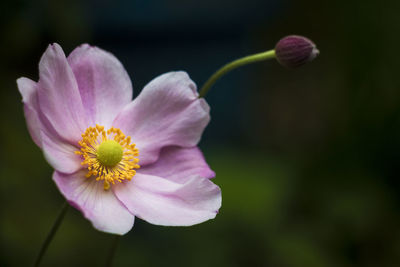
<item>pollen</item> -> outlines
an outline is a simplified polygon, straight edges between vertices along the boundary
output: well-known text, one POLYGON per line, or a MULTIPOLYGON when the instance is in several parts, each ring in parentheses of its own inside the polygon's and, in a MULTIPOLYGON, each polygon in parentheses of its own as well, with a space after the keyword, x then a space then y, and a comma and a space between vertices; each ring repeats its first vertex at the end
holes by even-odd
POLYGON ((107 190, 117 182, 121 183, 125 180, 130 181, 136 173, 136 169, 141 167, 136 163, 140 162, 138 158, 139 152, 134 143, 131 143, 131 136, 126 137, 120 129, 112 127, 106 131, 103 126, 97 125, 94 127, 89 127, 82 135, 82 140, 78 143, 80 147, 80 151, 75 151, 75 153, 82 156, 82 160, 81 164, 86 167, 88 171, 86 175, 87 179, 93 177, 98 181, 102 181, 104 186, 104 190, 107 190))

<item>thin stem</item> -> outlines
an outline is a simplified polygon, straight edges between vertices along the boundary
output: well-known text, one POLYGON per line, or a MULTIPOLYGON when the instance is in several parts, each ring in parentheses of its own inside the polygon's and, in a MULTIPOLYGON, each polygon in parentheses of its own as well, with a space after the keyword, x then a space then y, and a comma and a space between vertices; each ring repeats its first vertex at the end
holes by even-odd
POLYGON ((40 250, 35 262, 34 266, 37 267, 39 266, 44 255, 47 250, 47 249, 58 229, 68 209, 69 205, 67 201, 65 201, 62 207, 56 220, 53 225, 44 242, 40 250))
POLYGON ((264 52, 247 56, 236 60, 229 63, 225 65, 214 73, 206 82, 200 90, 199 97, 200 98, 205 96, 208 92, 212 85, 220 78, 224 75, 232 70, 244 65, 261 61, 267 60, 273 58, 275 58, 275 50, 270 50, 265 52, 264 52))
POLYGON ((113 262, 114 256, 119 243, 120 237, 121 237, 120 235, 116 235, 114 238, 111 249, 110 250, 106 263, 106 267, 111 267, 113 262))

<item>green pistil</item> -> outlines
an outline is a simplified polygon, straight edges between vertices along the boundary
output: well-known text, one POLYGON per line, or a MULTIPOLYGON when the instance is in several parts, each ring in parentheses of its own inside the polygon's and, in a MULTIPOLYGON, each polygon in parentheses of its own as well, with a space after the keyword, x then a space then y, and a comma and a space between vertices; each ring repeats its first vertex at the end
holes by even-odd
POLYGON ((97 158, 99 162, 103 165, 108 167, 112 167, 119 163, 121 161, 123 154, 123 150, 120 144, 117 142, 113 140, 106 140, 100 144, 97 150, 97 158))

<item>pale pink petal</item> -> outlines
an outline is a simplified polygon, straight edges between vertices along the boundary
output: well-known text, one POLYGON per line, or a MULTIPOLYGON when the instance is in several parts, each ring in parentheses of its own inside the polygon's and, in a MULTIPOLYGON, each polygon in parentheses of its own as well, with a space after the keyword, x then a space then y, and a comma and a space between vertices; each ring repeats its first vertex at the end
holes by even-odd
POLYGON ((78 148, 62 140, 54 131, 47 131, 43 127, 41 132, 42 142, 42 147, 45 157, 48 162, 55 170, 68 174, 75 172, 82 168, 81 162, 82 162, 81 156, 75 154, 75 151, 79 150, 78 148))
POLYGON ((212 183, 210 179, 193 176, 183 184, 174 182, 160 177, 137 173, 131 181, 113 186, 114 193, 134 215, 152 224, 170 226, 188 226, 200 223, 215 217, 221 205, 221 192, 218 186, 212 183))
POLYGON ((132 100, 132 85, 129 77, 123 66, 117 58, 110 53, 96 47, 89 46, 88 44, 83 44, 75 49, 68 57, 68 61, 72 69, 78 84, 79 89, 86 115, 90 119, 92 125, 99 124, 108 128, 116 116, 122 109, 126 105, 132 100))
POLYGON ((38 107, 37 98, 37 86, 36 82, 24 77, 17 79, 18 88, 22 96, 22 100, 24 104, 24 112, 27 124, 28 130, 32 138, 36 145, 42 148, 42 143, 40 133, 41 123, 38 117, 37 111, 38 107))
POLYGON ((160 149, 166 146, 176 145, 186 147, 193 147, 199 142, 202 132, 210 120, 209 111, 209 107, 203 98, 199 99, 194 82, 189 77, 185 72, 170 72, 156 78, 147 85, 145 87, 137 98, 124 109, 117 117, 112 126, 120 128, 125 134, 131 136, 133 141, 137 145, 140 155, 140 164, 145 165, 156 161, 157 160, 160 149))
POLYGON ((43 115, 47 117, 50 122, 59 135, 73 144, 77 143, 81 139, 81 135, 88 125, 83 107, 81 98, 75 78, 62 49, 57 43, 49 46, 40 60, 39 67, 38 97, 39 107, 43 115))
POLYGON ((61 172, 70 173, 74 172, 81 168, 81 157, 77 155, 73 152, 77 150, 77 147, 73 146, 61 138, 50 123, 46 117, 42 114, 38 108, 37 95, 37 84, 32 80, 25 78, 21 78, 17 80, 18 87, 23 98, 24 106, 24 111, 29 131, 34 142, 43 149, 46 158, 52 167, 61 172))
POLYGON ((88 220, 90 220, 94 227, 99 230, 104 232, 122 235, 126 233, 132 228, 134 221, 134 217, 115 196, 111 189, 106 191, 103 188, 103 183, 95 180, 94 178, 85 178, 85 171, 80 171, 73 174, 67 175, 54 171, 53 178, 61 192, 70 203, 81 211, 88 220))
POLYGON ((206 178, 211 178, 215 177, 215 173, 210 169, 206 162, 202 153, 198 147, 187 148, 175 147, 166 147, 161 150, 159 158, 155 163, 145 166, 139 169, 138 172, 155 176, 159 176, 177 183, 185 183, 192 177, 197 175, 198 176, 206 178))

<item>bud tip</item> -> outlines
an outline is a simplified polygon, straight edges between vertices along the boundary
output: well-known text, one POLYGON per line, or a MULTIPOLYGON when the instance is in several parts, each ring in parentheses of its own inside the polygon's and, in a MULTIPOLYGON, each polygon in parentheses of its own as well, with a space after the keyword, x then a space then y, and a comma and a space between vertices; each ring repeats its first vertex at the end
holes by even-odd
POLYGON ((279 63, 284 66, 291 69, 299 67, 313 60, 319 55, 319 51, 314 43, 309 39, 305 37, 296 35, 291 35, 283 38, 277 43, 275 47, 275 51, 276 57, 279 63))

